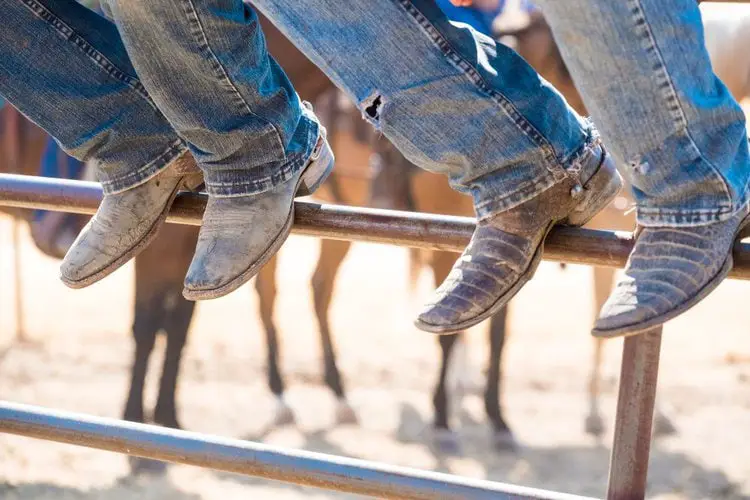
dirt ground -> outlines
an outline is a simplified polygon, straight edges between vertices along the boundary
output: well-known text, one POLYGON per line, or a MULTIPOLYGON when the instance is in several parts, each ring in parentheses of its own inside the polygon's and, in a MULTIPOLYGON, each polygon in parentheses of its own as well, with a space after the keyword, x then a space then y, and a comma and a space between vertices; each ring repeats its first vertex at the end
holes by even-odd
MULTIPOLYGON (((358 243, 342 267, 331 314, 343 375, 361 424, 336 428, 334 421, 335 400, 320 382, 320 359, 308 281, 319 249, 315 239, 293 237, 282 251, 276 316, 282 338, 283 368, 289 386, 288 401, 296 413, 297 425, 281 428, 269 426, 276 402, 267 389, 264 372, 265 351, 253 288, 246 287, 228 297, 200 305, 192 326, 178 396, 182 423, 187 429, 295 447, 599 497, 604 494, 621 342, 613 341, 607 350, 605 409, 610 429, 600 444, 582 432, 586 408, 586 379, 593 348, 588 333, 592 315, 590 269, 546 264, 512 304, 510 341, 506 356, 504 399, 508 419, 522 445, 518 453, 498 453, 491 447, 479 392, 487 349, 482 326, 468 333, 472 380, 478 389, 469 393, 455 417, 462 447, 454 454, 440 454, 431 443, 431 391, 437 374, 438 352, 435 339, 411 327, 412 316, 431 289, 430 277, 425 272, 415 292, 408 290, 406 250, 358 243)), ((57 279, 57 263, 39 254, 24 234, 22 259, 25 332, 34 342, 23 345, 14 342, 11 222, 0 218, 0 398, 119 418, 127 388, 131 348, 132 267, 127 267, 101 283, 82 291, 68 291, 57 279)), ((660 394, 680 433, 655 443, 651 462, 650 496, 654 498, 750 498, 750 325, 743 314, 750 290, 744 282, 728 282, 697 308, 667 326, 663 348, 660 394)), ((171 466, 165 476, 127 477, 127 460, 119 455, 0 435, 0 500, 122 500, 136 498, 167 500, 225 500, 229 498, 340 498, 326 493, 182 466, 171 466)), ((148 380, 153 391, 158 372, 148 380)))

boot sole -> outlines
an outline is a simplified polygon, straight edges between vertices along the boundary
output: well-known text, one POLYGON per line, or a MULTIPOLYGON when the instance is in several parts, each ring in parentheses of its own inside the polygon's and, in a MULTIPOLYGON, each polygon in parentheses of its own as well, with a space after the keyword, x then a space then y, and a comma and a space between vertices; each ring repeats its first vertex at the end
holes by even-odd
POLYGON ((564 219, 553 221, 548 225, 528 267, 511 288, 487 309, 473 318, 451 325, 436 325, 416 320, 414 325, 421 330, 440 335, 454 334, 472 327, 491 317, 505 307, 508 303, 534 275, 542 259, 544 243, 549 233, 557 224, 569 226, 583 226, 605 207, 614 200, 622 186, 622 179, 611 162, 603 162, 601 167, 594 173, 586 185, 598 182, 600 174, 607 174, 611 178, 601 190, 588 189, 586 196, 577 206, 584 206, 584 210, 574 211, 564 219))
MULTIPOLYGON (((733 244, 725 261, 718 273, 691 298, 665 313, 645 321, 611 329, 592 329, 592 335, 597 338, 606 339, 621 337, 629 337, 641 334, 660 326, 682 314, 700 302, 716 289, 727 277, 733 266, 733 244)), ((746 216, 742 221, 735 232, 734 240, 736 240, 750 224, 750 216, 746 216)))
MULTIPOLYGON (((236 290, 252 279, 271 259, 279 250, 286 240, 291 232, 294 220, 294 200, 288 216, 282 229, 261 256, 242 273, 227 283, 216 288, 199 290, 184 288, 183 293, 184 298, 191 301, 216 299, 226 295, 236 290)), ((320 156, 309 164, 298 180, 295 192, 295 197, 308 196, 315 192, 326 180, 334 168, 334 156, 327 142, 321 151, 320 156)))
POLYGON ((159 216, 154 222, 146 234, 118 258, 98 271, 80 280, 72 280, 60 275, 61 281, 67 286, 72 289, 81 289, 89 286, 101 280, 114 272, 135 257, 144 250, 155 240, 158 235, 160 230, 166 221, 167 217, 177 195, 182 190, 193 190, 202 183, 202 177, 198 174, 191 174, 183 177, 178 183, 159 216))

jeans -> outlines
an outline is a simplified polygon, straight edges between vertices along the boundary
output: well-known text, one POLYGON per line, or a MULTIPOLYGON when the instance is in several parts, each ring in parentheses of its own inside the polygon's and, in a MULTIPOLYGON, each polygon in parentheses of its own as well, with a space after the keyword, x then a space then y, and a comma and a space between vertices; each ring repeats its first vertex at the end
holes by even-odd
POLYGON ((318 139, 318 125, 313 115, 303 106, 282 70, 268 56, 255 14, 237 1, 200 2, 199 10, 182 11, 190 2, 129 2, 124 16, 113 2, 109 4, 111 14, 122 19, 121 34, 115 24, 72 0, 14 0, 3 6, 0 35, 0 92, 18 109, 59 140, 66 152, 79 159, 96 161, 97 175, 107 195, 120 192, 146 182, 189 148, 204 171, 207 191, 214 196, 234 196, 261 192, 287 180, 304 166, 318 139), (130 39, 129 22, 138 23, 140 36, 130 39))
MULTIPOLYGON (((538 1, 555 33, 569 68, 601 132, 577 113, 514 52, 464 25, 453 25, 431 0, 257 0, 253 2, 357 103, 365 116, 419 167, 448 175, 454 188, 472 196, 478 218, 486 218, 523 203, 568 176, 576 177, 581 163, 599 140, 600 132, 634 188, 640 224, 650 226, 691 226, 726 220, 747 204, 750 169, 744 115, 723 84, 713 75, 703 41, 699 9, 695 0, 632 0, 608 3, 602 0, 538 1)), ((109 0, 119 28, 68 0, 13 0, 3 10, 3 27, 0 31, 0 93, 57 138, 74 156, 96 158, 105 190, 115 192, 143 182, 189 146, 205 171, 210 194, 226 196, 256 192, 284 181, 305 159, 317 124, 306 116, 280 68, 269 58, 252 9, 235 0, 109 0)))

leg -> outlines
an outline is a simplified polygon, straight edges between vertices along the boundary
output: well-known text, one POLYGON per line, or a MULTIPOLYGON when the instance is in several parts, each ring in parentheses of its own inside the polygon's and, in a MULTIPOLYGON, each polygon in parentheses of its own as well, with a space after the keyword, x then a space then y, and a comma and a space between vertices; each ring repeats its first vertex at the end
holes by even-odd
POLYGON ((602 337, 636 334, 658 326, 688 309, 708 295, 727 275, 732 265, 731 251, 735 238, 746 223, 750 164, 745 118, 740 107, 713 72, 705 46, 700 11, 695 0, 634 0, 627 2, 607 2, 600 0, 578 0, 574 2, 539 1, 585 104, 632 182, 638 207, 637 218, 641 227, 622 281, 604 307, 593 333, 602 337))
POLYGON ((433 405, 435 413, 434 425, 436 444, 444 451, 450 452, 455 451, 458 445, 457 438, 451 429, 450 422, 451 411, 446 381, 452 352, 455 345, 459 338, 459 334, 451 334, 437 337, 441 350, 442 356, 438 382, 433 394, 433 405))
POLYGON ((324 378, 326 383, 331 389, 338 400, 337 415, 337 422, 343 424, 357 423, 356 415, 347 401, 341 376, 336 363, 336 354, 331 335, 328 315, 337 271, 347 254, 351 246, 349 242, 336 241, 323 239, 321 243, 321 250, 319 259, 312 278, 312 284, 316 317, 318 322, 324 361, 324 378))
POLYGON ((106 195, 99 211, 68 254, 61 267, 62 280, 71 287, 85 286, 111 273, 144 248, 157 232, 174 192, 188 181, 179 169, 191 163, 185 156, 187 149, 155 106, 136 75, 114 24, 72 0, 29 0, 8 2, 3 9, 4 28, 0 34, 0 93, 60 142, 65 151, 81 160, 94 162, 106 195), (161 182, 148 182, 160 176, 161 182))
POLYGON ((133 334, 135 342, 135 349, 131 374, 130 388, 123 416, 124 420, 143 423, 145 419, 143 401, 143 394, 149 359, 155 343, 156 335, 161 327, 163 316, 163 311, 160 305, 152 302, 140 300, 136 293, 135 315, 133 327, 133 334))
POLYGON ((177 417, 176 400, 176 393, 182 354, 186 341, 195 306, 194 302, 186 301, 181 295, 180 282, 178 281, 163 295, 161 305, 164 310, 165 318, 164 328, 167 338, 166 350, 157 403, 155 407, 153 419, 156 424, 172 428, 182 428, 177 417))
MULTIPOLYGON (((605 429, 604 421, 601 415, 599 404, 601 377, 601 370, 603 351, 603 343, 602 339, 594 339, 594 352, 592 368, 589 380, 589 413, 585 421, 585 429, 587 433, 597 437, 601 436, 605 429)), ((602 307, 611 292, 615 276, 615 268, 594 267, 593 271, 594 291, 594 310, 598 312, 602 307)))
POLYGON ((480 224, 468 251, 417 323, 420 328, 441 333, 461 331, 487 318, 503 307, 536 271, 544 237, 553 224, 564 221, 576 225, 584 223, 613 197, 620 185, 612 163, 599 145, 595 129, 581 117, 513 51, 469 29, 452 25, 432 0, 394 0, 388 1, 348 0, 344 9, 339 0, 299 0, 293 9, 280 0, 256 0, 255 5, 356 101, 364 115, 389 138, 410 161, 425 169, 450 175, 452 186, 472 196, 480 224))
POLYGON ((135 67, 156 106, 161 110, 179 135, 185 139, 203 171, 209 198, 194 259, 186 277, 184 295, 191 300, 216 298, 237 289, 256 275, 281 246, 291 230, 293 197, 312 193, 323 182, 333 166, 333 157, 325 139, 324 131, 310 109, 302 104, 285 74, 268 53, 257 15, 251 7, 240 0, 204 0, 200 2, 154 2, 150 0, 109 0, 111 11, 135 67))
POLYGON ((61 143, 66 152, 79 159, 91 159, 98 163, 98 174, 108 194, 138 185, 157 173, 186 150, 166 120, 154 106, 137 77, 114 24, 72 0, 30 0, 8 2, 3 8, 4 29, 0 33, 0 94, 61 143))
POLYGON ((502 356, 506 338, 507 314, 507 308, 503 308, 491 318, 489 328, 490 352, 487 377, 487 384, 485 394, 485 408, 488 416, 493 426, 495 447, 499 450, 515 450, 516 442, 512 432, 502 416, 502 410, 500 402, 500 393, 502 356))
MULTIPOLYGON (((451 429, 450 422, 452 411, 450 399, 457 395, 449 393, 448 376, 452 361, 452 355, 460 339, 458 334, 438 336, 438 340, 441 350, 441 366, 437 385, 433 394, 433 403, 435 414, 434 426, 437 445, 446 452, 454 452, 458 446, 458 439, 451 429)), ((444 252, 432 252, 431 265, 435 282, 439 282, 444 279, 450 271, 454 255, 444 252)))
POLYGON ((153 420, 162 425, 179 428, 175 405, 175 396, 180 360, 193 312, 192 304, 187 303, 178 295, 184 272, 190 261, 190 250, 195 244, 198 229, 186 226, 169 225, 155 242, 135 260, 135 310, 134 333, 136 337, 136 354, 130 398, 127 407, 138 409, 131 415, 141 421, 143 417, 142 392, 149 356, 153 348, 156 334, 163 329, 167 335, 167 348, 157 403, 153 420))
POLYGON ((273 312, 277 293, 275 274, 278 260, 274 257, 263 267, 257 277, 255 285, 259 300, 260 315, 266 335, 267 353, 267 372, 269 388, 277 399, 277 408, 274 421, 275 425, 281 426, 294 423, 294 415, 291 409, 284 400, 284 383, 280 373, 279 364, 279 348, 276 329, 273 319, 273 312))
MULTIPOLYGON (((164 312, 160 304, 155 303, 150 300, 139 300, 139 296, 136 291, 135 314, 133 329, 133 333, 135 341, 135 349, 131 375, 130 387, 123 417, 124 420, 141 423, 145 423, 143 395, 149 359, 154 347, 156 336, 162 325, 164 312)), ((131 456, 128 457, 131 474, 157 474, 163 472, 166 468, 166 463, 131 456)))

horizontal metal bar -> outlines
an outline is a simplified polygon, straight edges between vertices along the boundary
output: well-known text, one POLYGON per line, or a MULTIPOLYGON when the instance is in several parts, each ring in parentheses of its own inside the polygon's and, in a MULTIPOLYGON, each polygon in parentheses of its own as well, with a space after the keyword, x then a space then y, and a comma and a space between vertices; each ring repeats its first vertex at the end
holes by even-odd
POLYGON ((0 432, 82 446, 158 460, 202 467, 301 485, 383 498, 424 499, 543 499, 574 500, 582 497, 413 469, 304 451, 290 450, 267 445, 154 426, 41 408, 0 401, 0 432))
MULTIPOLYGON (((297 201, 295 207, 294 233, 333 239, 381 243, 457 252, 463 251, 470 239, 475 227, 475 220, 470 218, 340 206, 297 201)), ((102 199, 101 187, 95 183, 6 174, 0 174, 0 206, 43 209, 93 215, 102 199)), ((624 267, 634 242, 630 233, 558 227, 554 229, 546 240, 544 258, 553 261, 612 267, 624 267)), ((205 194, 182 193, 178 197, 167 220, 175 223, 199 225, 207 198, 205 194)), ((750 243, 737 243, 734 254, 735 264, 730 277, 750 280, 750 243)))

